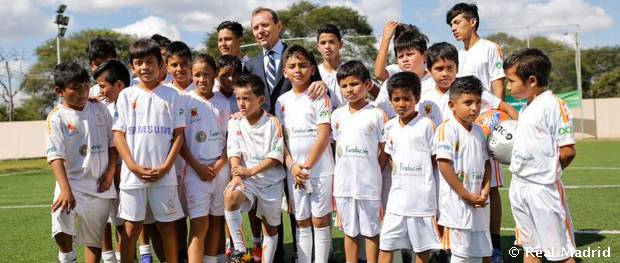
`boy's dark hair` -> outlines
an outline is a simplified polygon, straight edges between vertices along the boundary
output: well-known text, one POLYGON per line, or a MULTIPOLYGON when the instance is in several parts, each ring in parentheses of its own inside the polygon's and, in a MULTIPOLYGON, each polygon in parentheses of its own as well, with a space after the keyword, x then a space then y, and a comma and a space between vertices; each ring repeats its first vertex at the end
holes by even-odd
POLYGON ((466 76, 464 77, 457 77, 450 87, 449 90, 449 99, 454 100, 458 99, 461 95, 466 94, 472 94, 481 97, 483 90, 483 86, 480 80, 474 76, 466 76))
POLYGON ((160 48, 165 49, 166 49, 171 42, 172 41, 168 38, 159 34, 155 34, 151 36, 150 39, 154 40, 159 46, 160 48))
POLYGON ((449 60, 454 61, 458 69, 458 51, 454 45, 444 42, 440 42, 432 45, 428 49, 425 53, 426 57, 426 65, 429 71, 432 67, 434 63, 441 59, 445 60, 449 60))
POLYGON ((265 88, 264 84, 262 80, 259 76, 249 73, 243 73, 238 77, 240 78, 235 79, 233 83, 233 87, 237 88, 239 87, 250 88, 253 94, 257 96, 257 97, 264 96, 265 96, 265 88))
POLYGON ((192 62, 192 64, 200 62, 205 63, 210 66, 215 74, 216 75, 217 75, 217 71, 219 67, 216 64, 215 60, 209 55, 205 53, 198 53, 192 62))
POLYGON ((336 76, 338 82, 350 76, 353 76, 359 79, 360 81, 365 82, 370 80, 370 73, 363 63, 358 60, 352 60, 343 64, 338 68, 336 76))
POLYGON ((318 41, 321 34, 334 34, 340 42, 342 37, 340 31, 337 26, 333 24, 328 23, 326 24, 321 24, 317 31, 317 41, 318 41))
POLYGON ((406 32, 410 31, 419 32, 419 29, 415 26, 411 24, 409 24, 399 23, 396 27, 394 32, 394 36, 393 37, 394 41, 401 35, 406 32))
POLYGON ((424 53, 427 49, 427 43, 429 42, 428 37, 416 29, 415 31, 406 31, 402 33, 399 37, 394 40, 394 51, 397 55, 399 52, 411 49, 415 49, 422 53, 424 53))
POLYGON ((53 74, 54 80, 54 86, 59 88, 63 90, 69 85, 79 83, 77 84, 89 83, 89 77, 88 73, 86 69, 77 63, 72 61, 67 61, 69 62, 64 62, 55 66, 53 74))
POLYGON ((169 44, 166 48, 165 54, 164 57, 166 61, 171 57, 173 56, 177 56, 186 60, 191 63, 192 57, 191 49, 183 42, 181 41, 174 41, 169 44))
POLYGON ((99 78, 102 74, 106 74, 105 77, 105 81, 113 85, 119 80, 123 82, 126 88, 130 85, 130 77, 129 72, 125 65, 116 59, 109 59, 97 67, 93 74, 93 80, 99 78))
POLYGON ((540 87, 548 86, 548 81, 552 65, 547 55, 539 49, 533 48, 524 48, 515 52, 505 59, 503 63, 503 69, 508 70, 509 68, 516 67, 516 74, 524 83, 531 76, 537 77, 536 78, 540 87))
POLYGON ((163 59, 161 55, 160 47, 155 40, 149 39, 139 39, 132 43, 129 47, 129 51, 130 63, 133 63, 133 59, 142 59, 148 56, 154 56, 157 60, 161 66, 163 59))
POLYGON ((296 45, 296 44, 287 48, 284 54, 284 63, 285 65, 289 58, 296 56, 301 56, 308 60, 310 63, 311 67, 316 67, 316 62, 312 53, 311 53, 301 45, 296 45))
POLYGON ((86 48, 86 52, 90 62, 100 58, 117 58, 117 54, 114 42, 110 41, 112 40, 96 37, 90 41, 86 48))
POLYGON ((234 74, 235 76, 239 76, 242 72, 242 64, 241 60, 237 57, 233 55, 221 55, 216 61, 216 65, 218 69, 220 69, 228 66, 233 68, 235 72, 234 74))
POLYGON ((217 30, 218 32, 224 29, 227 29, 233 32, 236 37, 239 38, 243 36, 243 28, 241 24, 235 21, 224 21, 218 25, 217 30))
POLYGON ((401 89, 412 92, 417 101, 419 100, 421 92, 421 82, 419 77, 415 73, 409 72, 400 72, 393 75, 389 78, 387 83, 388 93, 390 99, 392 98, 392 94, 394 90, 401 89))
POLYGON ((259 13, 264 12, 268 12, 271 14, 274 24, 276 24, 279 22, 279 18, 277 12, 272 9, 263 7, 259 7, 255 9, 254 9, 251 17, 253 17, 259 13))
POLYGON ((451 26, 451 21, 457 16, 463 13, 463 17, 469 20, 473 18, 477 19, 476 20, 475 30, 477 31, 479 27, 480 21, 478 13, 478 8, 475 4, 471 3, 472 4, 464 3, 459 3, 455 5, 447 12, 446 19, 446 23, 451 26))

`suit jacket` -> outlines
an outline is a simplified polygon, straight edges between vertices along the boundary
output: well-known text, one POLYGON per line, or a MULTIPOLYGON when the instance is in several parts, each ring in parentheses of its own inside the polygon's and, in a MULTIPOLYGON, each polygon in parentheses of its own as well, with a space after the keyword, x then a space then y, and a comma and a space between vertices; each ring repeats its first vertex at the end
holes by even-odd
MULTIPOLYGON (((246 62, 243 69, 244 72, 254 74, 260 77, 264 84, 266 97, 265 102, 263 105, 263 109, 274 115, 276 100, 277 102, 278 97, 292 89, 290 81, 283 76, 284 57, 283 53, 278 67, 276 70, 276 83, 274 87, 273 92, 269 93, 269 87, 267 82, 262 50, 261 53, 255 56, 246 62)), ((321 80, 320 74, 317 69, 311 79, 313 81, 321 80)), ((285 53, 288 45, 283 42, 284 48, 285 53)))

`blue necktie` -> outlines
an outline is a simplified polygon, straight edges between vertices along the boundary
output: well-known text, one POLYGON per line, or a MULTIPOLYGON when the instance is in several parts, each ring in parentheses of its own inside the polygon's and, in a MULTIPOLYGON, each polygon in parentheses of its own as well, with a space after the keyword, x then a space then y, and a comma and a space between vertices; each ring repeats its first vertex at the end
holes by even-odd
POLYGON ((266 78, 269 87, 270 94, 272 93, 275 87, 276 83, 276 69, 274 57, 274 51, 272 50, 267 51, 268 60, 269 58, 267 67, 266 78))

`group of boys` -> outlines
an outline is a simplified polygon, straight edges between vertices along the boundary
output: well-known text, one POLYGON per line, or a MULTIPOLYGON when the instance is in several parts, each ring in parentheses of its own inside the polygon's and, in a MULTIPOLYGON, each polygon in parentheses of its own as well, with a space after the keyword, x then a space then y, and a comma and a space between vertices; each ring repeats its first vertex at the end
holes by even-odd
MULTIPOLYGON (((243 236, 242 212, 252 211, 262 227, 262 235, 253 233, 262 262, 283 261, 275 255, 282 234, 282 204, 285 197, 294 223, 296 262, 329 262, 333 224, 343 229, 345 262, 357 262, 360 255, 368 262, 392 262, 394 250, 413 251, 416 262, 428 262, 431 257, 443 260, 441 251, 450 251, 450 262, 502 262, 500 239, 501 206, 498 188, 503 185, 501 168, 489 153, 485 136, 475 120, 481 113, 495 108, 518 120, 511 165, 510 203, 515 221, 516 244, 526 249, 525 262, 540 262, 540 250, 548 260, 571 262, 575 245, 571 221, 561 180, 562 171, 575 157, 572 116, 566 104, 547 90, 551 64, 547 55, 536 49, 522 49, 502 61, 499 46, 476 35, 479 19, 476 5, 459 3, 447 13, 447 22, 456 38, 464 43, 462 51, 443 41, 427 48, 428 38, 414 26, 387 22, 374 69, 376 78, 384 81, 380 89, 374 85, 367 67, 360 61, 341 62, 342 37, 336 25, 324 24, 317 30, 317 47, 324 61, 318 66, 311 52, 299 45, 285 46, 279 63, 274 61, 270 50, 265 50, 263 76, 243 72, 246 59, 239 48, 243 28, 236 22, 223 22, 218 29, 218 46, 223 56, 215 60, 207 54, 193 55, 188 46, 180 41, 169 42, 159 36, 135 41, 129 46, 130 68, 135 78, 131 81, 129 70, 117 60, 112 41, 95 38, 87 49, 97 85, 89 89, 89 73, 73 61, 60 64, 54 70, 54 89, 63 101, 49 113, 47 123, 47 157, 57 181, 52 208, 52 235, 58 245, 60 262, 74 262, 73 238, 86 246, 84 257, 87 262, 133 262, 136 258, 136 243, 140 243, 140 260, 150 260, 149 238, 161 262, 249 262, 251 258, 243 236), (292 88, 273 97, 274 79, 270 67, 278 68, 292 88), (504 77, 512 96, 528 101, 519 113, 503 101, 504 77), (109 222, 117 226, 118 252, 112 250, 109 222), (397 64, 385 67, 392 38, 397 64), (322 80, 315 86, 314 75, 319 74, 322 80), (231 254, 224 253, 230 239, 231 254)), ((280 23, 271 9, 261 8, 253 13, 271 18, 252 25, 254 32, 280 23)))

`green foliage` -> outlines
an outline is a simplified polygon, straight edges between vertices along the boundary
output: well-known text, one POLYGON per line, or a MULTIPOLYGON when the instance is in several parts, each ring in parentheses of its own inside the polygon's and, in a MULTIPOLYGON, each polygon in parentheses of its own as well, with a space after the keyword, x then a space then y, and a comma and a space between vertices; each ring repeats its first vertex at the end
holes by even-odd
MULTIPOLYGON (((36 48, 35 53, 37 57, 37 61, 23 80, 24 90, 28 97, 16 110, 16 118, 23 120, 30 120, 43 119, 55 104, 57 98, 53 90, 53 84, 52 73, 56 63, 56 39, 49 39, 36 48)), ((61 57, 62 61, 75 61, 90 70, 89 62, 87 57, 86 48, 91 39, 98 37, 106 38, 111 40, 115 43, 120 60, 124 62, 128 62, 128 50, 129 44, 133 39, 131 36, 107 30, 84 30, 71 35, 67 38, 61 40, 61 57)))
POLYGON ((617 97, 620 93, 620 66, 616 70, 603 75, 593 84, 592 89, 592 96, 595 98, 602 98, 617 97))

